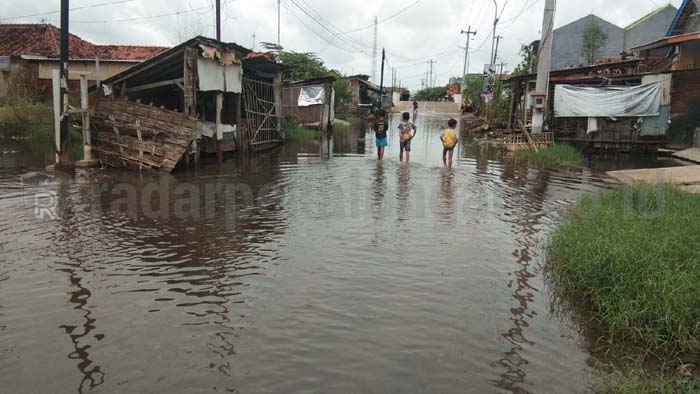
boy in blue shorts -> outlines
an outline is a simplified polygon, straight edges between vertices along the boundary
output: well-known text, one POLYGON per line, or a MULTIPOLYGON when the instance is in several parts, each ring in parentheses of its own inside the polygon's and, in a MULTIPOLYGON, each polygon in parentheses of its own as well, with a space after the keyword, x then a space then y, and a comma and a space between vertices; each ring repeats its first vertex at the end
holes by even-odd
POLYGON ((386 114, 384 110, 380 110, 377 115, 377 119, 374 123, 374 128, 376 140, 376 144, 378 157, 378 161, 383 159, 385 147, 388 145, 387 138, 387 131, 386 114))

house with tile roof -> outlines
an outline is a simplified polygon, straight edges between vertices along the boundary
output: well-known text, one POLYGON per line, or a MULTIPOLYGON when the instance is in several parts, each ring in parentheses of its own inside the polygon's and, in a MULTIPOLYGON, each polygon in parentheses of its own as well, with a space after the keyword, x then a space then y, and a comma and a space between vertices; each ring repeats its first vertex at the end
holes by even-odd
MULTIPOLYGON (((20 67, 27 71, 30 77, 36 79, 49 90, 52 70, 59 68, 60 48, 60 29, 50 24, 0 24, 0 99, 5 98, 10 73, 20 67)), ((167 47, 149 46, 114 45, 98 45, 85 40, 75 35, 69 34, 69 66, 70 70, 87 72, 89 81, 103 80, 119 73, 168 49, 167 47), (97 72, 99 66, 99 77, 97 72)), ((75 74, 72 78, 78 78, 75 74)))

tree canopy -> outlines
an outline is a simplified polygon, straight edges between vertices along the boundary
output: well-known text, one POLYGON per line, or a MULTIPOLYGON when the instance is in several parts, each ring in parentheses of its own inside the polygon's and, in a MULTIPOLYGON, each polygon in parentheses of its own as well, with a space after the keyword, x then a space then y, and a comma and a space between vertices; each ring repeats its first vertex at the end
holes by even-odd
POLYGON ((600 27, 596 21, 591 21, 586 27, 582 36, 582 45, 581 54, 585 59, 589 65, 594 63, 599 54, 600 49, 604 46, 607 41, 608 37, 607 33, 600 27))
POLYGON ((527 74, 531 73, 533 67, 538 61, 537 54, 533 49, 532 45, 522 45, 519 53, 521 57, 521 61, 514 69, 512 75, 520 75, 527 74))
POLYGON ((425 88, 418 91, 415 95, 415 99, 419 101, 436 101, 440 100, 444 98, 446 94, 446 87, 431 87, 429 88, 425 88))
POLYGON ((289 65, 293 67, 286 75, 286 79, 295 81, 321 77, 329 75, 329 71, 326 67, 321 59, 317 57, 314 53, 308 52, 280 51, 277 54, 278 60, 283 64, 289 65))

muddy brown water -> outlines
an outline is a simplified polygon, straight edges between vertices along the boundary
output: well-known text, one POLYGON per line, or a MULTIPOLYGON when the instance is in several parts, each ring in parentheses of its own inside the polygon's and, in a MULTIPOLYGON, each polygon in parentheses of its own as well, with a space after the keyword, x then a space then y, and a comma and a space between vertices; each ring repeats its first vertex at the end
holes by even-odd
MULTIPOLYGON (((385 162, 376 161, 373 135, 357 128, 341 131, 331 140, 290 141, 282 150, 246 159, 233 157, 222 166, 208 165, 162 177, 110 169, 83 170, 71 175, 41 174, 43 161, 16 147, 3 148, 0 160, 0 393, 194 393, 217 392, 256 393, 334 392, 401 393, 583 393, 588 389, 591 360, 579 328, 565 317, 552 312, 552 295, 542 275, 545 241, 570 206, 585 193, 607 187, 594 168, 556 172, 530 167, 476 147, 463 137, 452 172, 441 169, 439 135, 447 116, 439 114, 419 114, 410 167, 398 163, 398 136, 392 126, 385 162)), ((642 165, 636 158, 623 163, 597 159, 589 162, 606 169, 642 165)), ((660 165, 651 159, 643 165, 660 165)))

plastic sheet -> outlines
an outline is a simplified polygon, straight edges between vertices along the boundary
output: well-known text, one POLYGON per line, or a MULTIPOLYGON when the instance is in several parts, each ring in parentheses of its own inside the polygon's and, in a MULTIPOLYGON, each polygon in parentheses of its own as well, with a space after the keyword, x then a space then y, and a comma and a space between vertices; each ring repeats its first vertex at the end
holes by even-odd
POLYGON ((559 117, 625 117, 658 116, 661 97, 661 84, 658 82, 649 84, 630 87, 615 86, 603 87, 586 87, 567 85, 556 85, 554 95, 554 116, 559 117))
POLYGON ((303 107, 322 104, 324 103, 325 92, 323 86, 307 86, 300 89, 300 93, 298 99, 298 106, 303 107))

